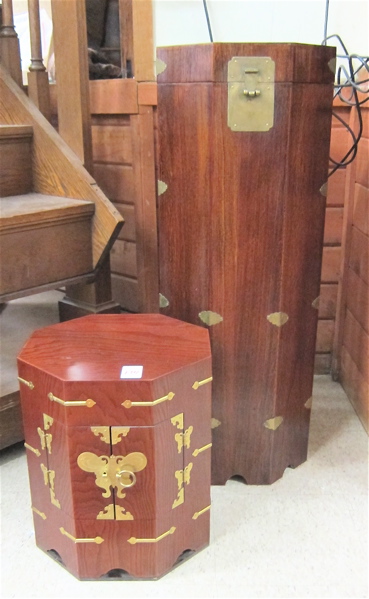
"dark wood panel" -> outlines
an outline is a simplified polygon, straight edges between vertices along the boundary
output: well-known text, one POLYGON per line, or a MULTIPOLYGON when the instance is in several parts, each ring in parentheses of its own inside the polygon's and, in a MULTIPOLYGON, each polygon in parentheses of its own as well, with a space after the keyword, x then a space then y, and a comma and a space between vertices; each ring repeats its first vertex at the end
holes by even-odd
POLYGON ((342 240, 343 214, 343 208, 331 207, 327 207, 326 212, 325 222, 324 237, 324 243, 327 245, 340 245, 342 240))
POLYGON ((365 380, 369 381, 369 335, 355 318, 351 312, 348 309, 346 312, 343 339, 343 344, 352 359, 355 363, 359 371, 365 380))
POLYGON ((133 169, 131 165, 94 164, 94 175, 97 183, 110 200, 116 203, 124 202, 126 204, 134 204, 135 200, 135 195, 133 169))
POLYGON ((8 260, 1 260, 0 266, 1 272, 1 293, 5 295, 21 291, 25 293, 30 289, 43 285, 57 282, 72 277, 92 272, 91 223, 91 217, 87 216, 73 219, 66 217, 64 223, 62 219, 45 223, 41 222, 38 226, 20 227, 2 234, 0 238, 1 254, 8 256, 8 260))
POLYGON ((368 286, 369 282, 369 237, 353 226, 352 230, 349 262, 349 266, 368 286))
POLYGON ((114 204, 119 212, 120 212, 124 219, 124 225, 119 234, 118 239, 134 242, 136 241, 136 230, 135 207, 132 205, 123 204, 119 203, 114 204))
POLYGON ((100 126, 92 125, 92 142, 93 158, 94 162, 101 162, 113 164, 119 164, 132 165, 132 135, 130 127, 108 125, 100 126))
POLYGON ((332 353, 315 353, 314 370, 314 374, 319 375, 325 374, 329 374, 331 371, 332 353))
MULTIPOLYGON (((208 48, 195 48, 185 74, 179 49, 161 49, 159 55, 168 65, 158 85, 159 178, 169 187, 158 197, 160 290, 167 300, 166 314, 198 323, 201 311, 210 310, 221 317, 209 328, 213 350, 213 414, 223 423, 213 431, 213 484, 221 484, 234 474, 242 475, 249 484, 268 484, 279 478, 287 465, 297 465, 305 460, 310 411, 304 407, 311 394, 318 311, 311 305, 319 294, 325 203, 319 190, 326 180, 329 148, 331 89, 312 85, 276 84, 274 127, 267 132, 232 132, 227 125, 227 84, 199 82, 200 54, 208 61, 209 72, 221 79, 222 74, 210 59, 208 48), (288 313, 288 323, 282 328, 271 325, 267 317, 276 312, 288 313), (279 415, 284 423, 272 436, 264 423, 279 415), (191 77, 194 83, 173 84, 182 77, 191 77), (268 172, 268 177, 260 179, 259 172, 268 172), (179 70, 174 73, 174 62, 179 70)), ((336 273, 327 280, 338 281, 337 263, 336 273)), ((190 47, 184 51, 189 59, 190 47)))
POLYGON ((346 168, 341 168, 343 169, 339 169, 328 178, 328 183, 327 206, 344 206, 345 190, 346 172, 346 168))
POLYGON ((320 289, 319 308, 319 313, 318 311, 319 318, 326 319, 335 319, 337 299, 338 285, 336 284, 322 284, 320 289))
POLYGON ((369 235, 369 188, 357 183, 355 186, 355 191, 353 213, 353 223, 363 234, 369 235))
POLYGON ((24 436, 20 402, 19 391, 18 391, 2 396, 0 399, 0 449, 2 449, 23 440, 24 436))
POLYGON ((112 283, 112 293, 115 300, 125 311, 134 312, 138 312, 138 283, 136 278, 130 278, 120 275, 112 273, 111 279, 112 283))
POLYGON ((0 126, 0 162, 1 166, 0 177, 0 196, 2 197, 28 193, 32 191, 33 187, 32 164, 32 159, 31 155, 32 147, 32 138, 30 134, 24 138, 18 136, 15 140, 11 140, 7 137, 4 141, 0 126))
POLYGON ((319 320, 317 328, 316 351, 319 353, 331 352, 333 342, 334 324, 334 320, 319 320))
POLYGON ((369 395, 369 387, 368 382, 362 375, 346 349, 342 346, 340 381, 359 417, 366 431, 369 433, 369 405, 368 401, 369 395))
MULTIPOLYGON (((352 139, 346 129, 342 127, 343 128, 332 128, 331 135, 330 154, 330 158, 338 162, 340 162, 346 154, 350 148, 352 143, 352 139)), ((332 122, 335 121, 333 117, 332 122)))
POLYGON ((341 264, 341 247, 324 247, 323 252, 321 279, 321 283, 333 283, 338 282, 340 274, 341 264))
POLYGON ((346 305, 356 319, 365 330, 369 333, 369 300, 368 285, 350 268, 348 268, 347 283, 347 290, 346 305))
POLYGON ((359 146, 358 152, 356 158, 357 163, 356 168, 356 182, 364 187, 369 188, 369 171, 368 167, 369 153, 369 139, 362 139, 359 146))
POLYGON ((111 262, 111 269, 113 273, 131 277, 137 277, 136 243, 118 239, 114 244, 110 254, 111 262))
POLYGON ((228 61, 235 56, 267 56, 272 58, 276 64, 275 82, 323 82, 328 83, 333 81, 333 74, 328 65, 330 59, 334 58, 334 49, 326 46, 322 52, 321 47, 301 44, 235 43, 211 43, 187 46, 167 47, 157 48, 157 56, 167 64, 165 71, 157 77, 158 83, 199 82, 214 82, 218 81, 227 82, 227 75, 228 61))
POLYGON ((138 116, 132 117, 133 141, 133 152, 135 165, 136 215, 136 233, 138 280, 138 299, 140 312, 158 312, 159 281, 158 276, 157 216, 156 197, 157 184, 156 177, 154 133, 154 118, 152 106, 140 107, 140 112, 138 116))

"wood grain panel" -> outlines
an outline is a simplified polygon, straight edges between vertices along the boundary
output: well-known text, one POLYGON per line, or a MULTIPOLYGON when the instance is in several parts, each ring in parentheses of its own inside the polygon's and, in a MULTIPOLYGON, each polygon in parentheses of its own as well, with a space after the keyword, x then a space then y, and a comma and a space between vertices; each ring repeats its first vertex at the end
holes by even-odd
POLYGON ((57 90, 58 96, 58 130, 61 136, 82 162, 88 171, 92 174, 91 114, 90 110, 89 91, 88 56, 86 51, 87 45, 86 11, 85 3, 80 0, 70 0, 66 3, 54 0, 52 4, 53 28, 53 38, 55 61, 55 68, 58 79, 58 86, 57 90))
POLYGON ((126 276, 133 277, 137 277, 136 244, 128 241, 117 239, 113 246, 110 254, 111 262, 111 268, 112 272, 126 276))
POLYGON ((105 79, 101 80, 90 81, 90 99, 91 113, 95 115, 100 114, 106 115, 110 114, 114 115, 119 114, 133 114, 138 112, 137 91, 137 82, 133 79, 105 79))
POLYGON ((276 64, 275 81, 278 83, 282 82, 321 83, 332 83, 332 73, 328 64, 333 55, 333 48, 326 47, 324 58, 322 58, 321 48, 299 44, 275 44, 271 51, 267 43, 229 43, 226 48, 224 43, 210 43, 185 46, 177 46, 157 48, 157 55, 168 67, 157 77, 158 83, 215 82, 227 82, 228 60, 234 56, 272 56, 276 64))
POLYGON ((0 163, 1 167, 0 174, 0 196, 3 197, 31 192, 33 187, 32 164, 32 128, 28 127, 8 127, 0 126, 0 163), (14 137, 11 139, 11 129, 14 129, 14 137), (19 129, 24 132, 21 136, 19 129))
POLYGON ((350 147, 352 142, 352 138, 346 130, 345 128, 332 128, 331 134, 330 157, 336 161, 340 162, 346 154, 350 147))
POLYGON ((349 266, 368 286, 369 282, 369 237, 353 226, 352 229, 351 246, 350 251, 349 266))
POLYGON ((134 242, 136 241, 136 233, 135 235, 136 228, 135 213, 135 209, 133 205, 124 204, 118 203, 120 204, 115 204, 117 208, 122 215, 125 221, 124 226, 121 230, 118 236, 118 239, 134 242))
POLYGON ((360 143, 356 159, 357 162, 356 167, 356 182, 364 187, 369 188, 369 170, 368 166, 369 162, 369 139, 362 139, 360 143))
POLYGON ((343 208, 327 207, 325 221, 324 240, 325 245, 340 244, 342 239, 343 213, 343 208))
POLYGON ((154 121, 153 108, 149 106, 140 107, 140 114, 132 117, 134 168, 136 196, 135 208, 138 280, 138 290, 139 312, 158 312, 159 283, 158 278, 159 269, 158 264, 158 255, 156 189, 157 188, 155 168, 154 121))
POLYGON ((345 191, 346 171, 345 167, 341 169, 339 169, 328 178, 328 187, 327 202, 327 206, 344 206, 345 191))
POLYGON ((347 284, 347 295, 346 304, 348 308, 364 329, 369 333, 369 300, 368 285, 350 268, 348 269, 347 284))
POLYGON ((2 260, 0 264, 1 274, 1 294, 10 294, 22 291, 26 294, 31 292, 38 286, 53 283, 55 287, 61 280, 87 273, 92 272, 91 230, 91 216, 86 216, 59 222, 53 221, 44 225, 40 224, 37 228, 19 228, 2 234, 0 238, 2 255, 12 256, 12 260, 2 260))
POLYGON ((111 279, 112 285, 112 292, 114 298, 119 298, 119 302, 121 306, 123 306, 125 311, 132 312, 138 312, 138 283, 136 278, 129 278, 118 274, 112 273, 111 279))
POLYGON ((318 375, 321 374, 329 374, 331 370, 332 355, 329 351, 329 353, 316 353, 315 355, 314 368, 314 373, 318 375))
POLYGON ((140 82, 138 85, 138 102, 140 106, 149 105, 153 106, 157 105, 157 86, 156 82, 140 82))
MULTIPOLYGON (((249 484, 269 484, 282 475, 287 463, 295 466, 306 459, 309 414, 303 406, 311 394, 317 314, 311 304, 319 294, 325 203, 319 190, 327 177, 332 91, 313 84, 279 83, 277 77, 274 127, 265 133, 231 131, 227 124, 227 85, 223 83, 230 55, 265 50, 264 45, 220 44, 205 46, 159 49, 158 54, 169 66, 158 79, 159 178, 169 186, 158 199, 160 291, 169 301, 165 314, 199 323, 199 313, 207 309, 221 316, 220 322, 210 327, 214 365, 213 410, 223 425, 213 430, 213 484, 222 484, 233 474, 242 475, 249 484), (263 423, 276 414, 285 415, 284 425, 272 438, 263 423), (268 315, 280 310, 289 314, 288 324, 282 328, 269 326, 268 315), (262 180, 255 174, 268 171, 268 177, 262 180), (317 148, 322 155, 317 159, 317 148), (274 157, 271 169, 271 151, 274 157)), ((327 334, 321 348, 328 348, 334 321, 326 321, 327 334)), ((269 44, 267 50, 280 67, 278 49, 269 44)), ((338 267, 335 263, 335 274, 327 281, 338 281, 338 267)))
POLYGON ((338 285, 336 284, 322 284, 320 289, 319 310, 318 314, 320 319, 335 319, 337 297, 338 285))
POLYGON ((101 162, 113 164, 121 164, 132 165, 132 135, 131 128, 124 126, 118 127, 109 125, 101 126, 92 125, 93 158, 95 162, 101 162))
POLYGON ((129 165, 113 164, 98 164, 94 163, 94 175, 99 186, 109 199, 115 203, 120 202, 127 204, 134 204, 135 200, 134 177, 133 174, 133 167, 129 165))
POLYGON ((317 329, 316 350, 319 353, 331 352, 332 348, 334 328, 334 320, 319 320, 317 329))
POLYGON ((16 391, 0 397, 0 411, 1 421, 0 428, 1 432, 0 437, 0 450, 23 440, 24 436, 20 400, 19 391, 16 391))
POLYGON ((153 5, 151 0, 134 0, 132 3, 132 25, 133 63, 133 74, 137 82, 146 81, 155 81, 153 47, 153 5))
POLYGON ((352 360, 354 361, 358 369, 365 380, 369 380, 369 335, 362 327, 349 310, 347 310, 346 313, 343 338, 343 343, 352 360))
POLYGON ((356 184, 355 187, 354 205, 353 212, 353 225, 364 233, 364 234, 369 235, 369 188, 359 184, 356 184))
POLYGON ((332 117, 332 129, 334 128, 338 128, 342 129, 343 125, 338 118, 335 118, 335 114, 346 122, 349 118, 350 114, 350 108, 348 105, 344 105, 336 106, 334 103, 334 107, 333 110, 334 114, 332 117))
POLYGON ((345 347, 342 347, 341 360, 341 366, 340 381, 360 419, 366 431, 369 433, 369 405, 368 401, 369 393, 369 385, 367 380, 361 374, 345 347))
POLYGON ((340 273, 341 261, 341 247, 324 247, 323 252, 322 266, 321 277, 321 283, 327 283, 338 282, 340 273))

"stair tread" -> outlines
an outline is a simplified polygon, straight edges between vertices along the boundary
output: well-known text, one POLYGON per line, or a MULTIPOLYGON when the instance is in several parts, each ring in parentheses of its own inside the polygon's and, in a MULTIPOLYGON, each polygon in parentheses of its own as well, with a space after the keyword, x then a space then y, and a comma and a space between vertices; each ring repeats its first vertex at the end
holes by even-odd
POLYGON ((93 215, 95 208, 95 202, 42 194, 33 192, 31 193, 0 198, 0 229, 25 224, 30 224, 35 222, 58 219, 68 216, 93 215))
POLYGON ((9 138, 28 137, 32 137, 33 133, 33 127, 29 125, 0 125, 0 138, 2 141, 9 138))

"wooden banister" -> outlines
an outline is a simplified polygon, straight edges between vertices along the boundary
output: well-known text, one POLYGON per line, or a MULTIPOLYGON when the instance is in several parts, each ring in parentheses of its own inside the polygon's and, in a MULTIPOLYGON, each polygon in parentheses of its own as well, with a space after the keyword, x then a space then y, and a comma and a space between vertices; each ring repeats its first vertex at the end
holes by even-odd
POLYGON ((0 61, 10 74, 14 81, 20 86, 23 84, 21 68, 20 50, 18 37, 14 27, 13 7, 12 0, 3 0, 2 5, 2 26, 0 30, 0 61))
POLYGON ((29 21, 30 33, 31 57, 31 63, 29 67, 28 78, 28 94, 30 98, 48 120, 50 119, 50 100, 48 76, 46 69, 43 62, 42 51, 41 38, 40 17, 39 0, 28 0, 29 21))

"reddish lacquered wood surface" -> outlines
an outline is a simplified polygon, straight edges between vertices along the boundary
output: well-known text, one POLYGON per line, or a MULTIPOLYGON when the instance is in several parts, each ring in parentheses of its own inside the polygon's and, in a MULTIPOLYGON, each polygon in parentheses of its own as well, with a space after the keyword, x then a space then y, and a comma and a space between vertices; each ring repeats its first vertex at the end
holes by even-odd
POLYGON ((211 358, 208 332, 201 328, 159 314, 149 315, 94 315, 36 330, 19 354, 19 375, 21 379, 21 396, 37 545, 46 551, 56 552, 68 570, 80 579, 98 579, 113 570, 123 570, 135 578, 157 578, 170 570, 183 552, 196 552, 209 544, 211 456, 211 358), (142 379, 120 379, 121 368, 125 365, 143 365, 142 379), (121 470, 126 484, 135 481, 132 486, 122 488, 114 474, 121 470), (134 477, 125 470, 135 464, 134 477), (88 400, 96 402, 88 405, 74 405, 88 400))
POLYGON ((319 191, 327 177, 333 78, 327 63, 335 52, 329 48, 274 44, 254 45, 215 44, 182 48, 160 48, 157 55, 168 65, 163 74, 158 76, 158 110, 159 178, 169 187, 158 198, 160 291, 169 303, 161 312, 200 325, 199 313, 209 310, 221 316, 222 321, 209 327, 213 358, 213 416, 218 422, 213 432, 212 483, 223 484, 233 475, 241 475, 249 484, 269 484, 281 477, 286 467, 299 465, 306 460, 317 318, 317 310, 312 304, 319 294, 320 273, 326 198, 319 191), (227 125, 227 63, 232 57, 245 55, 270 56, 276 63, 274 126, 267 132, 233 132, 227 125), (271 324, 266 317, 279 311, 288 314, 288 321, 282 328, 271 324), (264 424, 277 417, 284 419, 276 431, 264 424))

